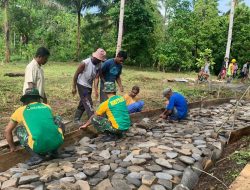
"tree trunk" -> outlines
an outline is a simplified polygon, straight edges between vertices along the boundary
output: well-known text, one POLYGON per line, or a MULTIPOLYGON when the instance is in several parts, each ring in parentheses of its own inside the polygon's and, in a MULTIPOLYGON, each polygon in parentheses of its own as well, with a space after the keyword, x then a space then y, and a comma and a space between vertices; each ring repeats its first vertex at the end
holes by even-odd
POLYGON ((8 0, 5 0, 4 3, 4 25, 5 41, 5 62, 8 63, 10 62, 10 31, 8 17, 8 0))
POLYGON ((77 13, 77 45, 76 58, 77 62, 79 60, 80 48, 80 33, 81 19, 81 11, 80 9, 77 13))
POLYGON ((125 0, 121 0, 120 5, 120 12, 119 23, 118 38, 117 42, 116 55, 118 54, 118 53, 121 49, 122 43, 123 27, 124 14, 125 0))
MULTIPOLYGON (((228 33, 228 37, 226 51, 225 57, 228 57, 228 59, 230 55, 230 51, 232 38, 233 22, 234 16, 234 12, 236 0, 232 0, 231 3, 230 18, 228 33)), ((227 68, 227 65, 226 66, 227 68)))

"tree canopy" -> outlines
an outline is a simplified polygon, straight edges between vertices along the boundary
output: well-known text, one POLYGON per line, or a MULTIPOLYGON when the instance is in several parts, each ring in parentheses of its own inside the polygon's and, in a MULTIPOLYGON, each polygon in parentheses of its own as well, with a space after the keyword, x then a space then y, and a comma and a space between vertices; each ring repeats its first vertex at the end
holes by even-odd
MULTIPOLYGON (((160 70, 196 70, 200 67, 196 64, 202 53, 209 49, 215 63, 214 68, 215 72, 219 70, 225 54, 227 38, 227 33, 229 21, 229 13, 225 13, 221 14, 218 9, 218 2, 213 0, 198 0, 194 1, 184 0, 126 0, 125 8, 123 41, 122 48, 128 52, 129 58, 127 64, 145 67, 156 67, 160 70)), ((42 46, 48 47, 51 52, 51 59, 58 61, 66 61, 83 59, 88 56, 98 47, 104 48, 107 52, 109 57, 114 56, 116 47, 119 15, 119 9, 120 1, 116 0, 101 0, 96 1, 82 0, 72 0, 68 1, 60 0, 15 0, 9 1, 8 14, 8 20, 10 28, 10 43, 11 61, 22 60, 29 60, 33 55, 37 47, 42 46)), ((236 7, 231 50, 231 58, 236 58, 241 66, 248 60, 250 60, 250 8, 243 3, 239 3, 236 7)), ((0 61, 4 61, 5 51, 5 43, 4 26, 0 28, 0 61)), ((3 26, 5 21, 3 11, 0 11, 0 20, 1 26, 3 26)), ((3 4, 1 0, 1 9, 4 9, 3 4)))

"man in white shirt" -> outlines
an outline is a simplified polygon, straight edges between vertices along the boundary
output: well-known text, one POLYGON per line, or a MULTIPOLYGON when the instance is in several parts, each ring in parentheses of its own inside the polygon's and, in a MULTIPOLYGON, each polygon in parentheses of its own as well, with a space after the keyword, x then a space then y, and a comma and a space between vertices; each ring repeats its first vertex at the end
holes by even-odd
POLYGON ((44 72, 41 66, 46 64, 49 56, 50 56, 50 54, 49 50, 43 47, 39 47, 41 48, 38 48, 34 58, 26 67, 25 72, 25 79, 23 89, 23 94, 25 94, 26 89, 29 88, 37 88, 39 92, 39 95, 43 98, 43 102, 47 104, 47 100, 45 92, 45 87, 44 72))
POLYGON ((92 55, 92 56, 82 61, 78 67, 74 75, 73 79, 72 94, 75 95, 77 91, 77 89, 80 97, 80 99, 79 104, 75 113, 74 120, 74 122, 80 125, 81 124, 80 120, 85 110, 89 119, 94 113, 92 98, 91 96, 92 92, 93 80, 94 82, 94 88, 96 99, 98 98, 98 88, 99 78, 101 66, 101 62, 105 61, 106 59, 106 53, 103 49, 99 48, 92 55))

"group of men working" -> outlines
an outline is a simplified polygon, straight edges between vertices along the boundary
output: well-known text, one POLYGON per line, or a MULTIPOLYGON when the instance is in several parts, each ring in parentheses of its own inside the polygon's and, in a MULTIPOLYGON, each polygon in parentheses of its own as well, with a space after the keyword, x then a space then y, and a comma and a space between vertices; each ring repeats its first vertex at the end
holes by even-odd
MULTIPOLYGON (((144 101, 137 101, 136 97, 140 91, 139 86, 134 86, 131 92, 122 96, 116 94, 117 91, 115 81, 117 83, 121 92, 123 92, 123 88, 121 79, 122 65, 127 57, 126 52, 120 51, 115 58, 106 60, 106 53, 103 49, 99 48, 90 58, 83 60, 77 69, 74 75, 73 80, 72 94, 75 95, 78 90, 80 101, 76 111, 74 119, 79 124, 79 129, 84 129, 91 125, 99 132, 107 134, 101 139, 104 141, 116 140, 122 137, 124 133, 128 130, 131 125, 130 117, 130 113, 140 112, 144 105, 144 101), (98 99, 98 87, 99 79, 101 79, 100 86, 100 105, 96 111, 94 111, 92 97, 92 86, 94 86, 95 95, 98 99), (89 119, 85 124, 81 124, 80 120, 85 110, 89 119)), ((9 122, 5 130, 5 136, 10 147, 11 152, 15 151, 16 147, 13 140, 13 136, 12 132, 16 128, 16 134, 22 146, 31 154, 31 158, 27 162, 28 165, 38 164, 44 160, 58 157, 58 148, 64 143, 64 133, 65 127, 59 116, 54 117, 51 108, 47 103, 47 99, 44 87, 44 75, 42 67, 47 61, 50 55, 49 51, 46 48, 42 47, 37 50, 35 57, 27 66, 25 72, 25 78, 23 90, 23 94, 20 101, 24 104, 13 113, 9 122)), ((163 119, 178 120, 184 119, 187 115, 188 109, 186 100, 182 95, 168 88, 163 91, 163 97, 167 98, 166 109, 159 117, 163 119)))

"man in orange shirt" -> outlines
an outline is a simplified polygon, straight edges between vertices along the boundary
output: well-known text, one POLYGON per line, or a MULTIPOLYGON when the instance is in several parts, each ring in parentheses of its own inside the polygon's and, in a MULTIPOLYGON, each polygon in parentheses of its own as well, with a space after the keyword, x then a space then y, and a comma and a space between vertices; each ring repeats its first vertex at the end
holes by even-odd
POLYGON ((137 86, 133 86, 132 90, 129 94, 125 94, 124 97, 124 98, 126 101, 126 103, 129 113, 141 112, 142 109, 144 105, 144 101, 141 100, 139 101, 138 102, 136 96, 139 94, 140 90, 141 89, 137 86))

